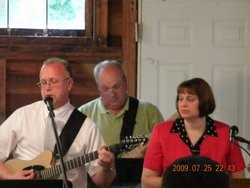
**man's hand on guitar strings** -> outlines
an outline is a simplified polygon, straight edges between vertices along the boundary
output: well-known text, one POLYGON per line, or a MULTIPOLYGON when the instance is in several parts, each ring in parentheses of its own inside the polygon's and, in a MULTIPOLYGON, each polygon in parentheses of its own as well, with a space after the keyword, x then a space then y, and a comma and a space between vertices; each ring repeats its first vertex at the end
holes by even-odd
POLYGON ((102 146, 98 151, 98 157, 99 159, 98 164, 102 167, 104 168, 102 169, 109 170, 107 171, 113 170, 115 165, 114 164, 115 158, 114 154, 109 151, 107 146, 102 146))

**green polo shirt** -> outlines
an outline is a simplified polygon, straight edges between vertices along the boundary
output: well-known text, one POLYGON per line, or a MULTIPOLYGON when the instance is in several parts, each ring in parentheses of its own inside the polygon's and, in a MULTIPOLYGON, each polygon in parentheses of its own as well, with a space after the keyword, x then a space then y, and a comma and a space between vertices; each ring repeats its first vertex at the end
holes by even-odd
MULTIPOLYGON (((80 111, 92 119, 96 123, 100 130, 107 145, 112 145, 120 142, 120 134, 123 122, 123 118, 124 116, 125 110, 128 110, 129 104, 129 100, 127 100, 125 105, 123 109, 117 115, 113 115, 113 114, 106 110, 100 98, 98 98, 85 104, 79 107, 80 111)), ((159 110, 156 106, 148 102, 141 100, 140 99, 136 116, 136 123, 134 127, 133 136, 144 135, 149 135, 151 132, 155 124, 164 120, 162 115, 159 110)))

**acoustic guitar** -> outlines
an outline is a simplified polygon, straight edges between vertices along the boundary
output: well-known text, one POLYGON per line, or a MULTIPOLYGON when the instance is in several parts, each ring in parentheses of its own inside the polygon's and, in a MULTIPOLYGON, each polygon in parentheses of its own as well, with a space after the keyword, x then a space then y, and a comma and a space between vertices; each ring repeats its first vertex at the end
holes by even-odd
MULTIPOLYGON (((14 173, 25 169, 34 169, 36 176, 37 179, 54 179, 60 175, 63 171, 62 165, 58 163, 56 163, 56 159, 51 151, 46 150, 42 153, 32 160, 28 161, 24 160, 12 159, 5 162, 4 164, 7 169, 10 173, 14 173)), ((144 144, 147 142, 148 138, 145 136, 137 136, 135 137, 128 137, 122 140, 120 143, 109 146, 108 147, 109 151, 116 154, 123 151, 128 151, 132 149, 136 146, 140 144, 144 144)), ((94 151, 94 152, 72 159, 68 161, 64 162, 65 170, 67 171, 83 165, 98 158, 98 151, 94 151)))

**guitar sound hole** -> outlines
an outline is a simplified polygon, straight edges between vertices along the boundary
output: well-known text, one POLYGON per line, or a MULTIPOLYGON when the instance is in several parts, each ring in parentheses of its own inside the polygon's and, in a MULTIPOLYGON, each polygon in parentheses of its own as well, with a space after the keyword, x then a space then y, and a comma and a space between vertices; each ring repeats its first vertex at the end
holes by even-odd
POLYGON ((33 166, 29 166, 23 169, 24 170, 28 170, 32 169, 36 171, 39 171, 44 169, 44 166, 38 165, 31 165, 33 166))

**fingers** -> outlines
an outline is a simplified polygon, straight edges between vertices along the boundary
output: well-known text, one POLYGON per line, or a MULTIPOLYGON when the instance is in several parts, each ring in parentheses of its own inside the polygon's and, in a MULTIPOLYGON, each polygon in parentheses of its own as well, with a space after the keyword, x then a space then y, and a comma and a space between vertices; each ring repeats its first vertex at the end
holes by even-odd
POLYGON ((35 173, 33 169, 29 169, 31 170, 23 170, 18 172, 14 174, 9 178, 13 179, 35 179, 35 173))
POLYGON ((35 177, 35 173, 33 169, 29 170, 24 170, 22 171, 24 176, 24 179, 34 179, 35 177))
POLYGON ((114 167, 114 158, 115 160, 114 154, 107 150, 107 146, 102 146, 98 151, 99 157, 98 155, 99 159, 99 162, 98 160, 99 165, 106 169, 110 169, 110 168, 114 167))

